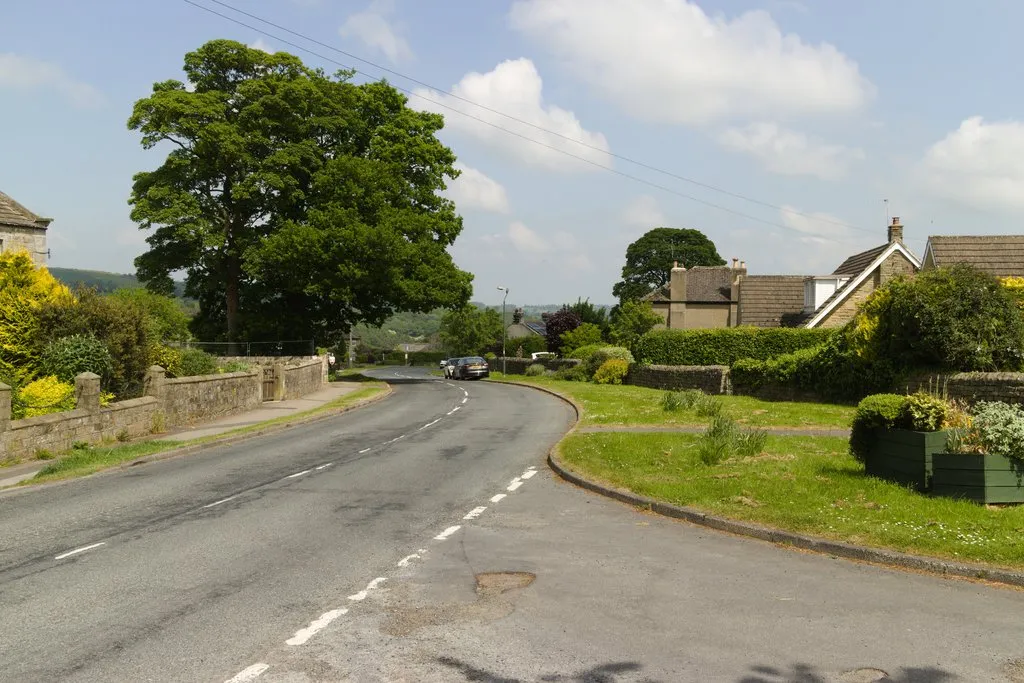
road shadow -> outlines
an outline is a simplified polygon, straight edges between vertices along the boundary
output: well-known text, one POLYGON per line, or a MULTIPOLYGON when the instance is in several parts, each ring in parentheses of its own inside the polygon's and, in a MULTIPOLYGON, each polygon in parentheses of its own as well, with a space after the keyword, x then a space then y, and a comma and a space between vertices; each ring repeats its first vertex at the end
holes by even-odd
POLYGON ((737 679, 736 683, 947 683, 961 678, 948 671, 935 667, 902 667, 896 672, 887 672, 871 667, 862 668, 831 675, 827 675, 804 663, 795 663, 787 670, 769 666, 752 666, 749 674, 737 679))
POLYGON ((461 674, 464 680, 475 683, 668 683, 639 675, 643 666, 636 662, 616 662, 598 665, 572 674, 547 674, 531 680, 502 676, 451 657, 439 657, 437 662, 461 674))

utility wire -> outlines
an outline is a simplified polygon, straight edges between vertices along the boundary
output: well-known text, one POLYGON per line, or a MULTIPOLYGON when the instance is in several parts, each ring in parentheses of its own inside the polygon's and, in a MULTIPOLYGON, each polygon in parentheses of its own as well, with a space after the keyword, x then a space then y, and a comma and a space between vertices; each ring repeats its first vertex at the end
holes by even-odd
MULTIPOLYGON (((441 102, 423 96, 400 86, 389 84, 394 88, 408 95, 425 101, 508 134, 595 167, 628 179, 663 191, 711 208, 753 221, 820 240, 853 246, 848 242, 829 237, 814 235, 784 224, 765 219, 687 194, 665 186, 602 164, 498 125, 441 102)), ((385 79, 361 71, 335 59, 218 11, 193 0, 181 0, 188 4, 289 46, 351 71, 365 76, 376 82, 384 81, 385 79)), ((807 217, 811 219, 835 224, 852 229, 865 232, 874 232, 856 226, 820 218, 816 216, 785 209, 781 207, 737 195, 732 195, 772 208, 807 217)), ((311 41, 318 42, 286 29, 281 29, 311 41)), ((218 0, 208 0, 229 8, 234 9, 218 0)), ((671 173, 651 167, 651 169, 671 176, 671 173)), ((581 144, 585 144, 570 138, 566 139, 581 144)), ((599 151, 611 155, 611 153, 595 148, 599 151)), ((242 14, 248 14, 239 10, 235 10, 242 14)), ((717 190, 729 194, 733 194, 723 190, 717 190)), ((627 158, 621 157, 626 160, 636 164, 627 158)), ((268 25, 277 26, 266 21, 268 25)))
MULTIPOLYGON (((820 222, 872 233, 873 231, 841 221, 822 217, 757 199, 665 170, 635 159, 599 147, 495 109, 488 106, 442 89, 408 75, 344 50, 241 9, 221 0, 206 0, 218 5, 309 42, 328 49, 365 64, 445 96, 474 106, 483 110, 625 162, 686 183, 751 203, 790 214, 810 218, 820 222)), ((377 76, 354 69, 358 73, 378 81, 377 76)))

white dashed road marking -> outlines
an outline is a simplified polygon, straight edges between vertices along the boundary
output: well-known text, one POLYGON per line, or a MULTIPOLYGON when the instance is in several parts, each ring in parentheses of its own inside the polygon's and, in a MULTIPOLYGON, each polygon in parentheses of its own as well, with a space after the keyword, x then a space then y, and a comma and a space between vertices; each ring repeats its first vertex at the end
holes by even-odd
POLYGON ((463 404, 467 403, 468 399, 469 398, 464 397, 461 402, 463 404))
POLYGON ((504 498, 505 498, 507 494, 497 494, 490 499, 490 502, 494 503, 498 503, 499 502, 504 498))
POLYGON ((304 644, 317 633, 328 625, 337 618, 347 613, 347 609, 335 609, 322 614, 319 618, 310 623, 307 627, 296 632, 294 636, 286 641, 287 645, 295 646, 304 644))
POLYGON ((412 559, 417 559, 421 556, 418 554, 411 554, 400 560, 397 564, 398 567, 404 567, 408 566, 412 559))
POLYGON ((439 418, 435 420, 421 427, 420 427, 418 431, 426 429, 436 424, 441 421, 441 418, 439 418))
POLYGON ((334 463, 326 463, 321 465, 314 468, 317 472, 331 466, 334 463))
POLYGON ((217 506, 234 499, 238 497, 238 494, 226 498, 206 505, 205 504, 204 508, 211 508, 217 506))
POLYGON ((516 478, 509 485, 506 490, 510 492, 514 491, 520 487, 523 483, 522 479, 516 478))
POLYGON ((480 516, 487 508, 485 506, 481 506, 475 508, 468 513, 462 518, 465 520, 472 520, 480 516))
POLYGON ((537 473, 536 470, 528 470, 520 477, 525 480, 530 478, 532 477, 537 473))
POLYGON ((59 560, 82 553, 95 548, 105 545, 105 542, 100 542, 72 550, 59 555, 54 558, 55 560, 59 560))
POLYGON ((363 449, 358 452, 359 454, 363 454, 370 451, 372 449, 368 448, 364 448, 366 449, 363 449))
POLYGON ((297 478, 309 473, 312 470, 306 469, 308 470, 301 471, 287 476, 286 479, 289 478, 297 478))
POLYGON ((269 665, 264 663, 258 663, 244 669, 226 682, 227 683, 248 683, 254 680, 268 669, 269 669, 269 665))
POLYGON ((361 601, 365 599, 370 591, 371 591, 379 585, 387 580, 385 577, 378 577, 369 583, 365 589, 347 597, 351 601, 361 601))
POLYGON ((443 541, 462 528, 460 525, 456 525, 447 528, 438 535, 433 538, 439 541, 443 541))

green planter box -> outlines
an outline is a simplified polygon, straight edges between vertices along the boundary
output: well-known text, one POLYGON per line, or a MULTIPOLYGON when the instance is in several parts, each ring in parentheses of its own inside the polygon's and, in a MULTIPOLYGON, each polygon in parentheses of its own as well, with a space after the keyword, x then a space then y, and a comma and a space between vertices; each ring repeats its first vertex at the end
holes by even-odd
POLYGON ((866 459, 865 465, 867 474, 902 485, 909 485, 919 491, 928 491, 931 483, 933 454, 945 451, 947 439, 946 431, 930 432, 921 432, 906 430, 889 430, 881 429, 875 431, 873 446, 866 459))
POLYGON ((932 495, 973 500, 980 503, 1024 503, 1024 462, 998 454, 959 454, 935 453, 933 457, 932 495))

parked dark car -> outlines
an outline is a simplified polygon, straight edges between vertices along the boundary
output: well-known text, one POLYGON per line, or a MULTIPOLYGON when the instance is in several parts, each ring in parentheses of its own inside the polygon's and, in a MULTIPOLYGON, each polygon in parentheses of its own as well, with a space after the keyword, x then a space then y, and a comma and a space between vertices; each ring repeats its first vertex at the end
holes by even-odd
POLYGON ((457 360, 453 373, 453 378, 461 380, 479 379, 484 378, 489 376, 489 366, 485 359, 481 357, 465 357, 457 360))

